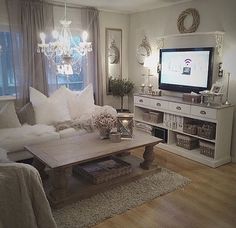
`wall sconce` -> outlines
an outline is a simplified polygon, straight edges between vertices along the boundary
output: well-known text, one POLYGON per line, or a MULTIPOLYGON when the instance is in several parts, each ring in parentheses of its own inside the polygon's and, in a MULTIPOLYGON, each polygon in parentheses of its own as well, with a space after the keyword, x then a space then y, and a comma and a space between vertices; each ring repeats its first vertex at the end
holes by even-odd
POLYGON ((133 128, 134 124, 133 119, 133 114, 129 113, 118 113, 117 118, 117 131, 121 133, 121 138, 132 138, 133 136, 133 128))

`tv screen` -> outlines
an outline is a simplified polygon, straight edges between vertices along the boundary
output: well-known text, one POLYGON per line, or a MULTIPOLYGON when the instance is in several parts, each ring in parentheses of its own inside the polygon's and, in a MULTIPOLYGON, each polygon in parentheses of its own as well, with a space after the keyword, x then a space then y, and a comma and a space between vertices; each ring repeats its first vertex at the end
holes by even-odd
POLYGON ((161 68, 159 78, 159 88, 165 90, 184 92, 198 92, 204 90, 209 89, 211 85, 212 73, 212 58, 213 48, 181 48, 177 49, 160 49, 160 60, 161 68))

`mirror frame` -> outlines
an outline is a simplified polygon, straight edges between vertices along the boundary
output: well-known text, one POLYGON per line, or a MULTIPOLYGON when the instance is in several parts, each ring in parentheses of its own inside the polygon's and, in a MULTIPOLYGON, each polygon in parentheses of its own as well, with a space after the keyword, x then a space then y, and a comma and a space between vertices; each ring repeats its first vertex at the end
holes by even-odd
POLYGON ((119 67, 120 75, 119 77, 122 78, 122 29, 114 28, 106 28, 105 31, 105 58, 106 82, 106 93, 107 95, 111 95, 111 93, 109 89, 109 76, 110 74, 109 69, 109 65, 112 64, 119 64, 118 69, 119 67), (118 51, 118 56, 119 60, 114 59, 113 63, 110 63, 109 60, 109 50, 112 45, 115 51, 118 51), (119 41, 112 44, 112 39, 109 37, 111 37, 113 32, 120 32, 119 39, 120 39, 119 41), (116 45, 115 43, 121 44, 117 46, 116 45))

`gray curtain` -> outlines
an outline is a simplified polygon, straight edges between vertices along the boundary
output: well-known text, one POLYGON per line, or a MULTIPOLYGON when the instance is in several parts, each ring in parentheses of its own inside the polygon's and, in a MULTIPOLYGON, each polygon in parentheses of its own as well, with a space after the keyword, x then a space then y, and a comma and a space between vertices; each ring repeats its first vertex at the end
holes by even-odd
POLYGON ((87 64, 82 67, 86 67, 87 75, 87 82, 93 84, 94 91, 95 97, 95 103, 99 105, 103 105, 103 88, 102 77, 101 64, 100 41, 99 16, 99 12, 97 9, 91 8, 83 8, 82 11, 82 21, 83 29, 87 31, 89 35, 88 40, 92 42, 93 50, 92 52, 88 53, 87 58, 87 64))
POLYGON ((42 1, 34 0, 6 0, 6 2, 9 18, 10 30, 12 42, 13 50, 13 58, 14 70, 16 85, 17 106, 20 107, 27 103, 29 98, 29 87, 31 86, 37 89, 47 95, 48 93, 48 84, 46 72, 46 58, 41 54, 37 53, 37 45, 40 41, 39 36, 40 32, 50 30, 53 26, 53 6, 42 1))

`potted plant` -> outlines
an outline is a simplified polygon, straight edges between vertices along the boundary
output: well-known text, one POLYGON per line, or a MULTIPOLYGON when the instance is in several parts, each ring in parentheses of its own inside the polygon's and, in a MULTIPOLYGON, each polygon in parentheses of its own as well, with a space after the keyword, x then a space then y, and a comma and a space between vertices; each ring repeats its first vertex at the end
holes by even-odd
POLYGON ((120 97, 121 103, 120 111, 122 112, 124 111, 123 106, 123 100, 124 96, 125 96, 131 93, 134 87, 134 83, 127 79, 115 78, 110 78, 110 91, 113 96, 115 96, 120 97))

